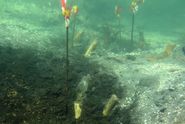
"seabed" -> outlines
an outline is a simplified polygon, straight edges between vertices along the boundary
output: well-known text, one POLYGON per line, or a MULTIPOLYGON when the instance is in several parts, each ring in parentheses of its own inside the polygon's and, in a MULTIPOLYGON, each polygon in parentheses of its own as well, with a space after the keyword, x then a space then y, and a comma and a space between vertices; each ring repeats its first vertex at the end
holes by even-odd
MULTIPOLYGON (((36 19, 37 11, 41 11, 35 4, 25 5, 16 3, 5 11, 0 21, 0 123, 3 124, 184 124, 185 109, 185 49, 183 52, 184 43, 185 39, 183 29, 177 29, 172 32, 162 32, 145 30, 136 26, 134 36, 134 44, 130 44, 130 28, 129 24, 122 24, 118 26, 118 21, 98 24, 94 27, 90 22, 82 23, 87 19, 83 16, 79 16, 76 23, 76 29, 75 33, 70 28, 69 37, 69 68, 68 95, 66 98, 65 83, 65 75, 66 71, 65 60, 65 30, 63 22, 59 22, 63 19, 57 10, 49 11, 40 13, 39 19, 36 19), (75 119, 74 106, 74 102, 80 99, 80 118, 75 119), (89 75, 90 79, 84 83, 85 90, 78 88, 83 77, 89 75), (106 105, 110 107, 105 117, 102 113, 106 105), (115 103, 110 100, 112 95, 116 97, 115 103), (20 21, 20 18, 24 17, 28 14, 30 16, 20 21), (33 12, 25 13, 26 8, 33 12), (68 106, 68 114, 66 114, 66 103, 68 106), (82 97, 78 97, 78 93, 82 93, 82 97), (74 37, 72 39, 72 33, 74 33, 74 37), (32 21, 30 18, 36 18, 32 21), (121 26, 126 28, 117 28, 121 26), (88 51, 87 56, 84 54, 88 51), (20 13, 19 17, 16 13, 20 13)), ((72 20, 71 27, 74 24, 72 20)), ((47 10, 46 7, 41 9, 47 10)))

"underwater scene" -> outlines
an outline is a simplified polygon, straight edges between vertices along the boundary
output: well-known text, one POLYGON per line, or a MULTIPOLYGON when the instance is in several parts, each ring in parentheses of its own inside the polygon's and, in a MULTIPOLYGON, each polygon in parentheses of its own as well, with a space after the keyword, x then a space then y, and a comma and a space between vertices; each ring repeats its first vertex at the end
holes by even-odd
POLYGON ((185 18, 185 0, 170 0, 166 1, 158 0, 0 0, 0 124, 185 124, 185 18))

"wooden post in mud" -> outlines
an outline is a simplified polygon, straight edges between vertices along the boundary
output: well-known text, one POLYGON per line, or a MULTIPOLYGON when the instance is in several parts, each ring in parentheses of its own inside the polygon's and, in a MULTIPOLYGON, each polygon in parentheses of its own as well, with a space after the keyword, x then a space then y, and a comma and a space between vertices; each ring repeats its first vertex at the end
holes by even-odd
POLYGON ((65 91, 66 97, 65 95, 66 99, 65 97, 66 101, 66 105, 65 106, 66 108, 65 107, 66 111, 66 117, 68 114, 68 86, 69 72, 69 43, 68 38, 69 28, 67 25, 66 30, 66 78, 65 87, 65 91))
POLYGON ((120 16, 118 20, 119 32, 119 39, 121 42, 121 36, 122 38, 121 33, 121 21, 120 16))
POLYGON ((132 18, 132 24, 131 37, 131 45, 135 45, 133 44, 134 42, 133 36, 134 34, 134 28, 135 16, 134 12, 133 11, 132 18))

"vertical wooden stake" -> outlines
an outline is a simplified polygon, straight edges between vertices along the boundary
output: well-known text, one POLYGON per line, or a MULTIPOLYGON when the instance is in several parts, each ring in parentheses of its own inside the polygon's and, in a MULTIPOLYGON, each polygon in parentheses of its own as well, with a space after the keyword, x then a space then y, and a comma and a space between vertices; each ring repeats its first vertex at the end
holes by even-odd
POLYGON ((68 37, 69 27, 66 27, 66 78, 65 87, 66 101, 66 115, 68 115, 68 97, 69 93, 68 95, 69 90, 68 92, 68 86, 69 72, 69 51, 68 47, 69 49, 68 37))
POLYGON ((134 36, 134 26, 135 18, 135 14, 133 12, 132 19, 132 24, 131 37, 131 44, 134 45, 133 42, 134 44, 133 34, 134 36))

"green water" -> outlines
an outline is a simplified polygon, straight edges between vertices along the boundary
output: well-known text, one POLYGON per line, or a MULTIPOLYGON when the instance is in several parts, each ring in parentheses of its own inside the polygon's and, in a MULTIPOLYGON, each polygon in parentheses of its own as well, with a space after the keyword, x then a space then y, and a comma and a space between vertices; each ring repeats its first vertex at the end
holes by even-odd
MULTIPOLYGON (((51 44, 55 43, 54 48, 56 45, 56 41, 60 42, 64 41, 65 32, 64 19, 61 13, 60 1, 23 1, 19 0, 15 1, 8 1, 1 0, 1 19, 0 23, 3 30, 1 34, 3 39, 12 37, 11 42, 12 42, 18 40, 17 45, 22 44, 30 44, 29 46, 37 47, 41 45, 40 47, 45 47, 49 48, 51 44)), ((78 31, 82 31, 91 39, 91 34, 95 34, 99 35, 101 41, 104 36, 106 28, 113 28, 124 33, 129 37, 129 33, 131 32, 132 20, 132 13, 130 9, 130 1, 102 1, 74 1, 74 4, 78 6, 79 12, 76 18, 74 22, 74 19, 74 15, 71 16, 70 23, 70 30, 72 35, 74 23, 75 22, 77 32, 78 31), (115 6, 117 5, 121 7, 120 18, 116 17, 115 12, 115 6), (105 29, 103 27, 104 25, 105 29)), ((170 36, 176 36, 181 37, 184 32, 184 18, 185 18, 183 5, 183 1, 179 1, 177 2, 172 0, 164 3, 159 0, 153 1, 145 1, 144 4, 140 4, 138 10, 135 15, 135 35, 137 35, 138 30, 142 30, 146 34, 150 32, 162 34, 170 36)), ((116 40, 115 36, 113 36, 113 40, 116 40)))
POLYGON ((184 109, 185 103, 183 102, 185 94, 181 93, 185 89, 184 85, 185 69, 184 65, 185 59, 185 9, 184 7, 185 1, 181 0, 170 0, 166 1, 156 0, 145 0, 144 3, 138 4, 138 9, 134 15, 134 25, 133 22, 133 13, 130 7, 132 0, 67 0, 68 7, 72 7, 77 4, 78 10, 77 15, 71 12, 68 36, 69 58, 69 67, 66 67, 66 35, 65 19, 62 13, 60 0, 0 0, 0 124, 145 124, 183 124, 185 120, 183 118, 185 111, 184 109), (102 112, 112 94, 116 94, 119 99, 111 109, 108 117, 103 117, 102 112), (80 102, 82 112, 79 119, 75 119, 74 110, 74 101, 80 102), (85 54, 90 46, 95 40, 96 42, 88 58, 85 54), (120 6, 119 17, 115 14, 115 6, 120 6), (81 80, 88 75, 91 78, 87 81, 81 80), (66 80, 66 68, 70 71, 66 80), (133 33, 133 42, 131 39, 131 33, 133 33))

